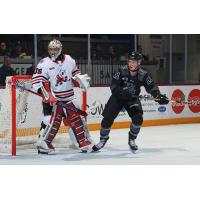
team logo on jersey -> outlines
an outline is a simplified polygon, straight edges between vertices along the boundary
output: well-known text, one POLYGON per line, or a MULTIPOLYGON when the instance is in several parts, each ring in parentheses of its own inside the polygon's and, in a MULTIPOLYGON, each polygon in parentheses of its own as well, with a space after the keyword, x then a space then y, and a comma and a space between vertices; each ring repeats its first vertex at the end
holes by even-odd
POLYGON ((61 85, 62 85, 62 83, 67 81, 68 79, 68 78, 64 71, 60 72, 56 77, 56 86, 61 85))

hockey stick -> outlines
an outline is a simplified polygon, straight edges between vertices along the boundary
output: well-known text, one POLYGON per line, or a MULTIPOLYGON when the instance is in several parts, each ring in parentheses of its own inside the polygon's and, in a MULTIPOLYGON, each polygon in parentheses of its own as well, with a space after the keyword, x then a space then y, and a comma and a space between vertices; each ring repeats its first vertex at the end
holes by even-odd
MULTIPOLYGON (((84 111, 79 109, 74 106, 71 106, 64 103, 60 101, 59 100, 56 104, 61 106, 72 111, 76 112, 81 115, 83 116, 87 116, 87 113, 84 111)), ((27 88, 26 88, 24 84, 20 84, 19 82, 14 83, 16 84, 12 84, 17 88, 19 88, 26 91, 38 96, 42 97, 42 95, 35 92, 34 91, 27 88)))
MULTIPOLYGON (((184 105, 188 104, 189 105, 200 106, 200 104, 195 102, 189 102, 181 100, 180 101, 178 100, 173 100, 167 99, 170 101, 168 102, 175 103, 184 105)), ((141 95, 140 94, 139 99, 150 100, 154 100, 155 101, 160 99, 149 96, 141 95)))

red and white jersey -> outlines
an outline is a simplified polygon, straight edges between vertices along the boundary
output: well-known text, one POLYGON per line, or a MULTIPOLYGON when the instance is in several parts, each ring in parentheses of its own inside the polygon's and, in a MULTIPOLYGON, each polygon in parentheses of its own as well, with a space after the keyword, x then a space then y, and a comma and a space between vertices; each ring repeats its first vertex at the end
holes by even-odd
POLYGON ((75 60, 71 58, 72 57, 68 55, 64 55, 64 59, 61 61, 55 61, 57 62, 52 61, 49 57, 47 57, 41 60, 37 66, 37 67, 33 76, 32 77, 32 83, 33 89, 37 91, 39 88, 43 86, 43 82, 49 82, 51 86, 51 91, 54 96, 60 101, 70 101, 74 99, 74 92, 73 88, 74 86, 72 81, 72 77, 78 74, 80 74, 80 72, 76 65, 75 60))

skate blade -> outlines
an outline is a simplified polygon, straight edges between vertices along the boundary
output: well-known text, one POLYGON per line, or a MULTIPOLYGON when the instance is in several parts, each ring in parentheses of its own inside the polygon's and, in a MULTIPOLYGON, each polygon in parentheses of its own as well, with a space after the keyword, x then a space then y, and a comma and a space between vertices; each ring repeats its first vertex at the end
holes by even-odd
POLYGON ((85 150, 81 149, 80 153, 88 153, 88 150, 85 150))
POLYGON ((79 153, 92 153, 94 151, 90 148, 88 149, 79 149, 82 151, 79 153))
POLYGON ((56 154, 55 151, 48 152, 40 150, 39 148, 38 150, 38 154, 47 155, 55 155, 56 154))
POLYGON ((99 150, 95 151, 93 150, 89 153, 95 153, 93 154, 97 153, 100 153, 102 151, 99 150))
POLYGON ((134 154, 136 154, 136 151, 139 149, 136 149, 134 150, 129 147, 130 151, 134 154))

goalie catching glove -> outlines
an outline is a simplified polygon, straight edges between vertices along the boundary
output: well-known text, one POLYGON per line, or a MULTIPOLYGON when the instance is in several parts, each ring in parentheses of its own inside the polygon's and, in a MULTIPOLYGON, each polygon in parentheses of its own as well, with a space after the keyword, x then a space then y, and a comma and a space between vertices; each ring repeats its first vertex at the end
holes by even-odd
POLYGON ((85 91, 90 87, 90 83, 88 82, 92 79, 87 75, 89 74, 85 74, 83 75, 80 74, 76 75, 73 79, 79 83, 80 87, 81 88, 85 90, 85 91))

